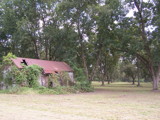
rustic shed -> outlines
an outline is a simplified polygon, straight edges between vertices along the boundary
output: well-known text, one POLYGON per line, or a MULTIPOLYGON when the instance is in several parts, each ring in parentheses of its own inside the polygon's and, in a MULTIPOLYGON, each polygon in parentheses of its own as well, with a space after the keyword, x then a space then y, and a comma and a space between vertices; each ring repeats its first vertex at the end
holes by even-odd
MULTIPOLYGON (((73 70, 69 65, 64 62, 54 61, 42 60, 38 59, 24 58, 18 57, 14 59, 12 59, 12 60, 15 65, 20 69, 23 69, 22 63, 28 66, 33 65, 37 65, 41 67, 42 67, 43 71, 39 78, 39 80, 38 80, 40 85, 43 86, 48 87, 50 83, 49 82, 49 75, 52 74, 58 74, 62 72, 64 72, 68 73, 71 82, 74 83, 73 70)), ((53 85, 51 86, 54 86, 54 83, 52 83, 53 85)))

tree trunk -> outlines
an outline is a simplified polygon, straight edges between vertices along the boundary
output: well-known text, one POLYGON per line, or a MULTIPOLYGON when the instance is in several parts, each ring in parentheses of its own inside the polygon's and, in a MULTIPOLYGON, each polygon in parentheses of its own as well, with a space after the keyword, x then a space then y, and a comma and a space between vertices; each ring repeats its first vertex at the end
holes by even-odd
POLYGON ((110 83, 113 83, 113 79, 111 79, 110 83))
POLYGON ((49 49, 48 46, 49 48, 48 41, 48 40, 45 40, 45 59, 48 60, 49 60, 49 49))
POLYGON ((108 80, 108 84, 110 84, 110 80, 108 80))
POLYGON ((153 81, 153 90, 158 90, 158 81, 159 81, 156 77, 153 81))
POLYGON ((102 79, 102 83, 101 86, 102 86, 106 85, 104 83, 104 79, 102 79))
POLYGON ((106 65, 107 67, 106 61, 107 57, 106 59, 106 55, 105 58, 104 66, 103 67, 101 63, 101 68, 102 72, 101 73, 103 77, 102 80, 102 86, 104 86, 104 82, 106 81, 107 75, 106 77, 107 70, 106 65))
MULTIPOLYGON (((77 24, 77 28, 80 41, 81 49, 81 53, 82 61, 85 72, 87 78, 89 81, 89 74, 87 65, 85 53, 84 49, 85 47, 83 41, 83 35, 82 34, 84 33, 81 32, 80 25, 80 21, 78 18, 77 24)), ((89 82, 91 82, 90 80, 89 82)))
POLYGON ((137 87, 140 87, 140 83, 139 72, 138 74, 138 82, 137 87))
MULTIPOLYGON (((139 71, 140 73, 139 68, 140 67, 136 67, 138 68, 138 73, 137 78, 138 76, 138 82, 137 87, 140 87, 140 76, 139 71)), ((138 62, 139 64, 139 61, 138 62)))
POLYGON ((132 85, 135 85, 135 78, 132 78, 132 85))
POLYGON ((157 76, 154 76, 153 81, 153 90, 158 90, 159 77, 160 76, 155 77, 157 76))
POLYGON ((140 79, 138 79, 138 82, 137 87, 138 87, 142 86, 140 84, 140 79))
POLYGON ((152 59, 153 55, 152 57, 150 46, 148 44, 148 40, 145 30, 145 23, 143 13, 143 4, 142 6, 143 1, 140 1, 134 0, 134 3, 138 11, 139 15, 139 22, 140 26, 139 26, 141 31, 141 35, 144 45, 146 54, 148 58, 148 65, 150 73, 152 77, 153 83, 153 90, 158 90, 159 75, 160 71, 160 65, 158 66, 158 70, 153 69, 155 68, 153 65, 153 61, 152 59))
MULTIPOLYGON (((83 64, 85 71, 87 79, 89 80, 89 76, 87 64, 86 59, 84 53, 82 53, 82 58, 83 64)), ((91 81, 90 80, 90 82, 91 82, 91 81)))
POLYGON ((132 84, 133 85, 135 85, 135 79, 133 79, 132 84))
POLYGON ((38 49, 37 42, 34 37, 32 37, 32 41, 34 46, 35 51, 34 49, 35 53, 35 56, 38 60, 39 58, 39 54, 38 49))
POLYGON ((160 65, 158 65, 158 68, 155 72, 153 66, 150 67, 151 69, 152 78, 153 82, 153 90, 158 90, 158 86, 160 77, 160 65))
POLYGON ((98 57, 97 57, 95 65, 93 67, 90 77, 89 76, 90 81, 93 81, 94 78, 98 72, 97 73, 98 69, 98 66, 100 62, 100 53, 101 55, 100 49, 97 54, 98 57))
POLYGON ((38 60, 39 59, 39 55, 38 48, 36 44, 36 41, 34 41, 35 52, 35 56, 38 60))

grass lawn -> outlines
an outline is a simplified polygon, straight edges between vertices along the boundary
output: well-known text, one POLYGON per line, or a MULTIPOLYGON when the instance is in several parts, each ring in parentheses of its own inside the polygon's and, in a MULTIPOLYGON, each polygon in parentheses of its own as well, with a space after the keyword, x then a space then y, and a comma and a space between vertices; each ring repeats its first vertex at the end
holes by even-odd
POLYGON ((95 92, 64 95, 39 95, 35 94, 25 95, 3 94, 0 94, 0 120, 160 120, 160 91, 153 92, 151 87, 152 87, 150 83, 146 84, 142 84, 143 87, 137 87, 129 84, 132 83, 112 83, 111 85, 107 85, 103 87, 100 86, 101 83, 95 82, 93 84, 95 87, 95 92))

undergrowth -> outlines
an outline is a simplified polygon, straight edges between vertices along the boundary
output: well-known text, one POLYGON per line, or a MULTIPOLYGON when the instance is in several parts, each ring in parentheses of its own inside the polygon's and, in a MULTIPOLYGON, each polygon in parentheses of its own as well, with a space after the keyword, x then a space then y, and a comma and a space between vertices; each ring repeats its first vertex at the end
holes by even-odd
POLYGON ((11 87, 5 90, 0 90, 0 93, 9 94, 42 94, 55 95, 64 94, 77 93, 86 92, 90 92, 94 90, 92 89, 85 89, 83 90, 80 86, 79 88, 76 86, 68 87, 64 86, 60 86, 53 88, 47 88, 42 86, 33 88, 27 87, 23 87, 18 86, 14 87, 11 87))

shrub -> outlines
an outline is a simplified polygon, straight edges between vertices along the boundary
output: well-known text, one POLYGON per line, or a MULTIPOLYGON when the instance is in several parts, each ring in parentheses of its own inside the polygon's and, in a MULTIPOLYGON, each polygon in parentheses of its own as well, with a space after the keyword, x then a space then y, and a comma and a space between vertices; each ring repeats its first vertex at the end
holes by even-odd
POLYGON ((42 68, 37 65, 31 65, 29 66, 25 66, 23 69, 24 73, 26 77, 27 82, 29 87, 38 87, 39 86, 38 79, 42 71, 42 68))
POLYGON ((75 86, 75 89, 80 91, 81 92, 90 92, 94 91, 94 87, 92 86, 91 85, 89 82, 85 81, 81 82, 77 82, 75 86))
POLYGON ((94 89, 90 82, 89 81, 88 79, 87 81, 87 77, 86 77, 82 68, 78 68, 78 67, 74 65, 73 67, 74 71, 75 75, 74 73, 75 77, 76 83, 75 87, 76 89, 81 91, 84 92, 90 92, 94 90, 94 89))
POLYGON ((7 83, 10 81, 12 85, 14 83, 19 85, 23 85, 25 82, 26 84, 27 78, 25 70, 21 69, 23 70, 18 69, 16 66, 12 66, 10 71, 8 72, 6 76, 5 81, 7 83))
POLYGON ((67 72, 60 72, 59 75, 60 81, 62 86, 69 86, 69 84, 71 81, 71 80, 67 72))
POLYGON ((58 74, 50 74, 48 79, 49 85, 48 87, 51 88, 51 87, 55 87, 60 86, 59 78, 58 74), (52 83, 52 86, 49 84, 52 83))
POLYGON ((2 74, 3 68, 2 70, 2 65, 0 65, 0 82, 3 81, 3 72, 2 74))
POLYGON ((10 59, 15 58, 17 57, 11 53, 8 53, 7 56, 3 56, 2 64, 5 65, 11 65, 12 64, 12 60, 10 59))
POLYGON ((53 82, 51 83, 54 85, 51 86, 50 84, 49 87, 67 86, 70 86, 72 82, 69 76, 68 72, 60 72, 57 74, 50 74, 49 77, 49 83, 53 82))
POLYGON ((12 86, 10 85, 14 84, 22 86, 36 87, 39 86, 38 79, 38 78, 40 74, 42 69, 38 66, 36 65, 33 65, 29 66, 24 66, 24 68, 23 69, 19 69, 15 66, 11 66, 10 70, 6 73, 4 80, 4 81, 7 86, 12 86))
POLYGON ((12 83, 11 78, 12 80, 12 74, 11 73, 7 73, 5 79, 4 77, 4 73, 2 72, 6 69, 4 68, 8 68, 7 67, 12 65, 12 61, 11 58, 16 58, 16 56, 11 53, 8 53, 7 56, 3 56, 2 63, 0 66, 0 82, 3 82, 7 84, 7 85, 11 85, 12 83))
POLYGON ((14 74, 13 75, 11 70, 10 72, 8 72, 6 73, 4 79, 3 77, 4 84, 5 82, 6 87, 11 86, 13 84, 13 80, 14 74))
POLYGON ((52 95, 50 94, 54 95, 65 94, 72 93, 76 93, 76 91, 74 87, 69 87, 61 86, 53 88, 48 88, 41 86, 35 88, 25 87, 16 86, 14 87, 9 87, 9 88, 5 90, 1 90, 0 93, 13 94, 47 94, 52 95))
POLYGON ((73 67, 74 71, 75 75, 74 73, 76 81, 83 82, 84 81, 88 81, 86 76, 85 76, 84 72, 82 68, 79 68, 75 66, 73 67))

